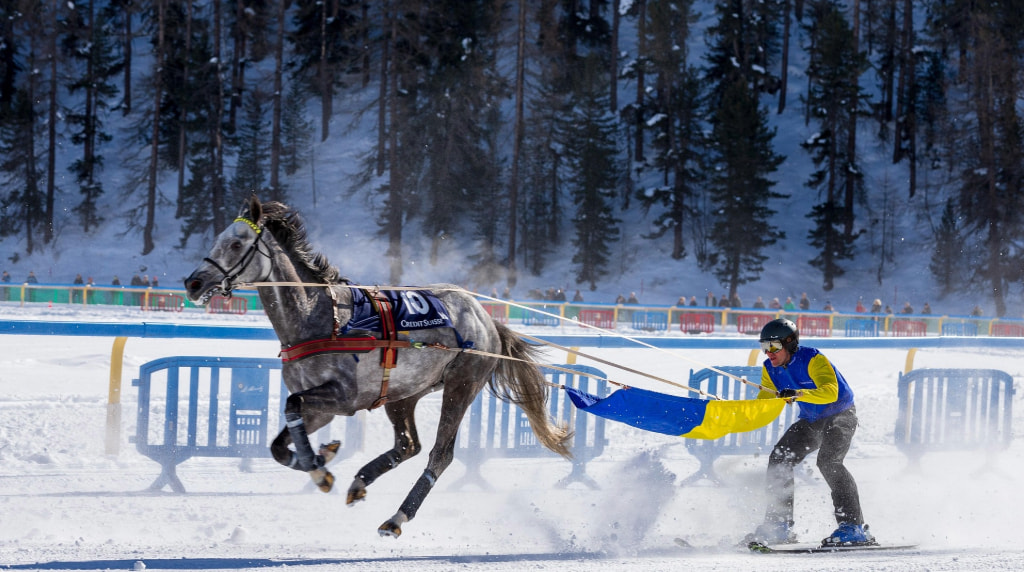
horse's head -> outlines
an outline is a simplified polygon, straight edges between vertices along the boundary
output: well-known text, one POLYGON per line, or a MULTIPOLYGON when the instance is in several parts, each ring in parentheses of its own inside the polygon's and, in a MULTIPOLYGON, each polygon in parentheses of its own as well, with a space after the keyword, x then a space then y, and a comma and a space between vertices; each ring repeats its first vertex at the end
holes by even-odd
POLYGON ((201 305, 207 303, 211 297, 219 293, 230 296, 231 292, 238 283, 253 282, 265 279, 270 273, 270 255, 268 247, 263 238, 264 232, 261 222, 262 214, 262 205, 254 194, 245 203, 233 223, 217 236, 208 256, 183 282, 189 299, 201 305))

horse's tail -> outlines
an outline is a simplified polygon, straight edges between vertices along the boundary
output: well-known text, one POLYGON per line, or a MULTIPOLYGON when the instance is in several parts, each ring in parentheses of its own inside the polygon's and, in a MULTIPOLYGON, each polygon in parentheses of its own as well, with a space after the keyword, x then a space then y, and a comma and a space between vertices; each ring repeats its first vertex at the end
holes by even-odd
POLYGON ((503 324, 496 322, 502 349, 501 353, 514 359, 500 359, 493 378, 489 383, 491 391, 501 399, 519 406, 526 414, 533 432, 543 446, 567 458, 573 457, 567 445, 573 434, 564 426, 556 425, 547 413, 546 406, 548 384, 534 357, 537 352, 536 348, 526 343, 503 324))

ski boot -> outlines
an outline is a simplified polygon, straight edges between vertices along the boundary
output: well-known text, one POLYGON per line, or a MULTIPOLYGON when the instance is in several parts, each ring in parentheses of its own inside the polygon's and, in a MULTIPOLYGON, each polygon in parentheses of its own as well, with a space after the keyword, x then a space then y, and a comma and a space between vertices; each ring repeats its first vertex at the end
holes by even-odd
POLYGON ((741 544, 751 550, 757 552, 770 551, 770 545, 789 544, 797 542, 797 538, 790 522, 784 521, 766 521, 757 527, 755 531, 747 535, 741 544))
POLYGON ((868 530, 868 525, 858 525, 850 523, 841 523, 837 529, 829 536, 823 539, 821 545, 823 547, 848 546, 869 546, 878 544, 873 536, 868 530))

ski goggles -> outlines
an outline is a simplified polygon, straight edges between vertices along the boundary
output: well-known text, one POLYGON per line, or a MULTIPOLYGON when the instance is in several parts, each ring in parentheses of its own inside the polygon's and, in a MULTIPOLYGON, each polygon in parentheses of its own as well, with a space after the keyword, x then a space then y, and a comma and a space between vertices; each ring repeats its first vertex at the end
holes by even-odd
POLYGON ((783 349, 783 343, 779 340, 760 340, 760 346, 762 351, 767 354, 773 354, 783 349))

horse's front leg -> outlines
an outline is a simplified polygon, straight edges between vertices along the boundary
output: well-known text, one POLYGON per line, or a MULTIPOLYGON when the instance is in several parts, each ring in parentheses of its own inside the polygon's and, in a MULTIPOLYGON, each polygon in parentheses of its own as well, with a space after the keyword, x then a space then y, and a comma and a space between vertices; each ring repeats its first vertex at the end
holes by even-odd
MULTIPOLYGON (((300 470, 297 464, 296 453, 289 447, 292 443, 292 436, 286 425, 271 442, 270 451, 274 460, 284 466, 300 470)), ((333 419, 333 415, 318 415, 305 418, 306 432, 314 432, 325 426, 333 419)), ((319 454, 325 457, 323 464, 327 464, 336 453, 341 443, 334 441, 325 445, 321 445, 319 454)))
POLYGON ((385 405, 385 411, 393 426, 395 441, 394 448, 382 454, 362 467, 355 476, 347 494, 347 504, 351 505, 364 499, 366 495, 366 487, 375 481, 378 477, 392 469, 402 462, 420 453, 421 447, 415 424, 414 414, 416 405, 420 397, 416 396, 395 402, 390 402, 385 405))
MULTIPOLYGON (((343 412, 341 406, 344 401, 343 391, 339 384, 332 382, 303 391, 289 395, 285 407, 285 429, 295 448, 290 457, 279 446, 275 456, 278 461, 297 470, 308 472, 316 485, 324 492, 329 492, 333 486, 334 476, 323 467, 338 448, 333 444, 321 449, 318 455, 314 452, 308 438, 308 432, 316 430, 325 425, 335 415, 343 412)), ((284 439, 279 436, 275 443, 284 439)))

